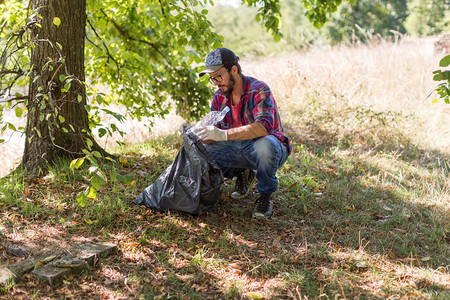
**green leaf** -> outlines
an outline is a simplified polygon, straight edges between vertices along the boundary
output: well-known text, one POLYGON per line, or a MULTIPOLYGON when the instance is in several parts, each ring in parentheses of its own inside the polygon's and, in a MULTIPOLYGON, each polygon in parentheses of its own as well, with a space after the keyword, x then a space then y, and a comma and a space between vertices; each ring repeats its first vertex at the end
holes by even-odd
POLYGON ((123 175, 116 173, 115 176, 118 180, 124 184, 128 185, 133 181, 133 177, 130 175, 123 175))
POLYGON ((58 118, 60 122, 60 123, 64 123, 65 122, 65 118, 63 116, 59 115, 58 114, 58 118))
POLYGON ((91 181, 93 186, 96 190, 100 190, 106 182, 106 179, 102 177, 100 172, 99 172, 97 173, 96 173, 92 176, 91 181))
POLYGON ((437 71, 433 77, 434 82, 435 81, 439 81, 444 80, 444 76, 442 72, 440 70, 438 73, 437 71))
POLYGON ((66 82, 66 84, 64 86, 64 90, 69 91, 71 86, 71 83, 70 82, 66 82))
POLYGON ((54 17, 53 20, 53 24, 57 26, 58 28, 60 26, 61 22, 60 18, 56 17, 54 17))
POLYGON ((91 139, 86 139, 86 143, 89 150, 91 150, 91 148, 93 145, 93 143, 91 139))
POLYGON ((96 188, 90 187, 89 188, 88 186, 87 191, 86 197, 91 199, 95 199, 96 198, 97 192, 95 189, 96 188))
POLYGON ((446 67, 450 65, 450 54, 446 56, 441 59, 439 65, 442 67, 446 67))
POLYGON ((85 207, 85 206, 87 203, 87 197, 84 191, 80 191, 82 192, 79 192, 76 198, 76 199, 78 203, 81 207, 85 207))
POLYGON ((6 141, 4 139, 0 139, 0 143, 2 143, 6 141))
POLYGON ((77 170, 84 162, 85 158, 83 157, 84 158, 79 158, 72 160, 70 164, 70 168, 73 169, 75 167, 77 170))
POLYGON ((23 112, 22 108, 18 107, 16 107, 15 110, 16 117, 20 118, 22 116, 23 112))

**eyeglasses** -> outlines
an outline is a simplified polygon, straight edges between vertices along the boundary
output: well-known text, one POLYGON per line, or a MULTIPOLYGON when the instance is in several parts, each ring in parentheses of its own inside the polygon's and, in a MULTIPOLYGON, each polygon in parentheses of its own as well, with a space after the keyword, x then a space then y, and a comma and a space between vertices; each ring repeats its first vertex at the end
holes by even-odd
POLYGON ((213 84, 215 84, 217 82, 221 82, 223 78, 222 79, 222 75, 226 73, 228 70, 229 69, 224 69, 226 70, 219 75, 213 77, 209 77, 209 81, 213 84))

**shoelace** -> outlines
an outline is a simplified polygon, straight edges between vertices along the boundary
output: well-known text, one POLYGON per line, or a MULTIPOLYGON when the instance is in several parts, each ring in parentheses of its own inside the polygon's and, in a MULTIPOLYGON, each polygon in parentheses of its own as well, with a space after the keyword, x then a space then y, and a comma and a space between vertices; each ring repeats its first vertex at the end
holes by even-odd
POLYGON ((245 177, 245 176, 244 172, 242 172, 238 174, 237 182, 238 182, 237 190, 240 192, 245 192, 245 191, 247 188, 248 183, 245 177))

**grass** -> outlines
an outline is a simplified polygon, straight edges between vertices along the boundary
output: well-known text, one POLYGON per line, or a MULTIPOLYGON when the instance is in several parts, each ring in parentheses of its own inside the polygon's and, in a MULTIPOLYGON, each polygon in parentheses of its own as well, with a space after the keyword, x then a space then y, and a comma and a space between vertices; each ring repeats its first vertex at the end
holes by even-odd
MULTIPOLYGON (((109 181, 85 207, 78 206, 76 195, 88 185, 86 168, 74 173, 68 167, 69 162, 60 162, 44 178, 29 180, 21 173, 0 179, 0 230, 5 240, 36 250, 49 249, 76 242, 106 240, 117 243, 120 250, 118 254, 106 259, 89 275, 75 276, 56 288, 46 287, 34 279, 0 289, 3 298, 33 298, 187 299, 234 299, 263 297, 269 299, 448 299, 450 295, 450 235, 449 136, 448 106, 430 104, 424 97, 432 86, 427 77, 439 59, 428 52, 427 42, 405 40, 395 44, 380 42, 364 46, 318 49, 284 58, 272 58, 269 63, 280 67, 268 73, 262 64, 249 64, 248 72, 257 74, 271 85, 279 105, 287 134, 292 140, 293 152, 278 173, 280 184, 276 194, 274 216, 268 220, 251 220, 255 192, 242 201, 234 202, 229 198, 233 182, 225 182, 222 201, 212 212, 197 217, 175 212, 160 213, 129 203, 172 162, 177 152, 178 136, 172 135, 137 144, 129 144, 113 151, 128 161, 115 166, 121 175, 130 175, 134 182, 109 181)), ((18 260, 5 252, 1 263, 10 263, 18 260)))

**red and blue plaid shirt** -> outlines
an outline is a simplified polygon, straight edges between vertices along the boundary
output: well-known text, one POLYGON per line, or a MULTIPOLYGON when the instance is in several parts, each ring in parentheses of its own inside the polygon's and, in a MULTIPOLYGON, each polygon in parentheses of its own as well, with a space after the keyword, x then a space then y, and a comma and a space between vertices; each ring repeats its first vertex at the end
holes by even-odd
MULTIPOLYGON (((240 117, 243 126, 256 122, 260 122, 266 129, 269 134, 278 138, 287 148, 290 155, 292 149, 288 138, 284 133, 276 103, 276 102, 267 84, 254 78, 246 76, 242 76, 243 80, 243 92, 241 98, 242 103, 240 117)), ((226 105, 231 108, 231 96, 227 97, 223 95, 220 89, 215 92, 211 106, 211 111, 222 111, 226 105)), ((231 109, 222 121, 215 125, 219 128, 224 129, 232 128, 232 120, 231 109)))

